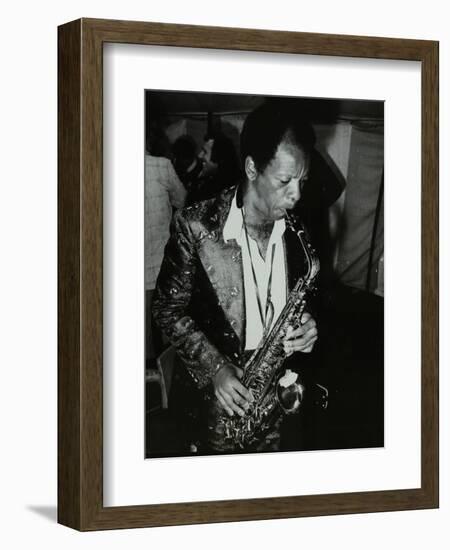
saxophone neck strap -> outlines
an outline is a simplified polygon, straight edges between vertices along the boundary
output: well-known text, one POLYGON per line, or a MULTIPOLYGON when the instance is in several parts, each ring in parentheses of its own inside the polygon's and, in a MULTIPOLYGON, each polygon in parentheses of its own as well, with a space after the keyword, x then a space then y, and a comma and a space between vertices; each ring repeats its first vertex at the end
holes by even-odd
POLYGON ((271 299, 272 277, 276 243, 272 243, 269 278, 267 286, 266 301, 264 311, 263 310, 262 302, 258 284, 252 255, 247 227, 245 219, 244 207, 241 210, 246 241, 250 262, 256 296, 260 318, 263 329, 263 335, 266 336, 272 323, 274 315, 274 306, 271 299))

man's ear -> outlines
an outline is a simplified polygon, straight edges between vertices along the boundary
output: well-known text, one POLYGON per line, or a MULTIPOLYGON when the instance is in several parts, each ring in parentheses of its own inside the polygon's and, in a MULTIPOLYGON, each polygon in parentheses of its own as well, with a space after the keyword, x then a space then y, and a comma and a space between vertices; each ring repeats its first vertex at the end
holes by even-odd
POLYGON ((245 172, 247 177, 249 181, 253 181, 256 179, 257 175, 257 170, 254 162, 252 158, 253 157, 247 156, 245 160, 245 172))

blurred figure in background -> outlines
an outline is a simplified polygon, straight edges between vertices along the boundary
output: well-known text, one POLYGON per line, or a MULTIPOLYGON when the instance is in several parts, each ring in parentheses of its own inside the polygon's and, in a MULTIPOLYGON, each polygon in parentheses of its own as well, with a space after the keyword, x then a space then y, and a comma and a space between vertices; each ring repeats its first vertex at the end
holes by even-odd
POLYGON ((186 191, 175 171, 171 161, 163 156, 159 156, 163 148, 162 137, 164 133, 158 123, 158 119, 156 116, 149 124, 147 135, 147 151, 145 157, 145 233, 144 237, 145 255, 146 322, 146 358, 152 361, 160 352, 162 347, 159 332, 153 325, 151 313, 152 297, 164 254, 164 249, 170 234, 169 229, 174 209, 178 209, 184 207, 186 196, 186 191))
POLYGON ((214 134, 205 136, 205 140, 201 151, 198 156, 202 166, 196 182, 193 181, 189 191, 186 204, 190 205, 213 197, 220 193, 224 190, 236 184, 239 177, 239 166, 235 149, 231 140, 220 132, 214 134))
POLYGON ((179 137, 174 143, 172 147, 172 151, 175 169, 179 178, 183 184, 187 192, 188 196, 187 202, 189 203, 189 195, 195 192, 198 185, 199 175, 203 168, 203 164, 197 154, 197 146, 193 138, 186 134, 179 137))

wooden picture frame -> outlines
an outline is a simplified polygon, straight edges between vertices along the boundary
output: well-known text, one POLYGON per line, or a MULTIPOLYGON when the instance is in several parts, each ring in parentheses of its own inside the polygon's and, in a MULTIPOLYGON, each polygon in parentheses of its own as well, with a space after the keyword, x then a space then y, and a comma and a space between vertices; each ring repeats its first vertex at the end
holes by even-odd
POLYGON ((438 507, 438 43, 432 41, 333 35, 91 19, 82 19, 59 26, 58 35, 58 304, 58 522, 82 531, 106 529, 173 525, 431 508, 438 507), (102 338, 103 314, 102 279, 103 275, 102 248, 102 89, 102 47, 107 42, 316 55, 417 61, 421 63, 422 99, 422 243, 421 484, 421 488, 369 492, 262 498, 254 499, 109 507, 103 506, 103 441, 102 338))

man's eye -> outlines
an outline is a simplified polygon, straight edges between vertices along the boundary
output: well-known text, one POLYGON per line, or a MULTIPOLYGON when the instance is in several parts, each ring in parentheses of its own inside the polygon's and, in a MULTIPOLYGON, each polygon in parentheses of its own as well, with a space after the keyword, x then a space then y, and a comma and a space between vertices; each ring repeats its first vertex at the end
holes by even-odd
POLYGON ((289 184, 291 180, 289 179, 287 180, 280 180, 280 182, 281 184, 285 185, 289 184))

